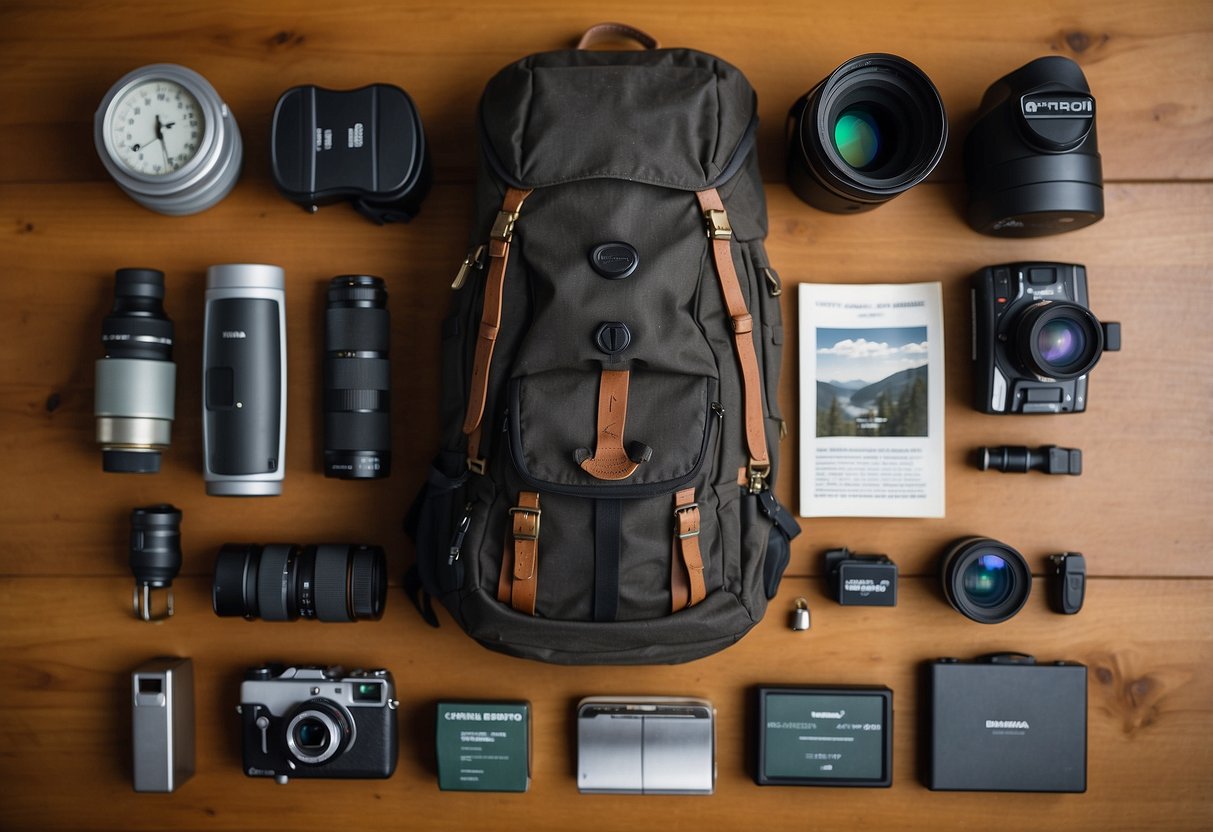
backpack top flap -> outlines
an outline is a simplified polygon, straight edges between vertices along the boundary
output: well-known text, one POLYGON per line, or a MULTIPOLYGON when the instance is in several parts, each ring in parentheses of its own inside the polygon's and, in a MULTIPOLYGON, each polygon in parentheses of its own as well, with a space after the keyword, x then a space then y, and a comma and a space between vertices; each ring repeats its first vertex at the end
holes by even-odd
POLYGON ((588 179, 609 178, 647 183, 687 191, 701 191, 727 181, 746 160, 757 125, 755 92, 739 70, 712 55, 688 49, 665 49, 641 52, 557 51, 532 55, 504 68, 488 84, 481 100, 479 120, 485 156, 496 174, 506 183, 516 188, 536 188, 588 179))

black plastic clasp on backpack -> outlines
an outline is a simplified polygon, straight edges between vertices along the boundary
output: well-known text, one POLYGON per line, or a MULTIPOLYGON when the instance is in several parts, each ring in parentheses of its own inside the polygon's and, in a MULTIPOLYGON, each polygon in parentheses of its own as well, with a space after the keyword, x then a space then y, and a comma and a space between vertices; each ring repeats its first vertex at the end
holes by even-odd
POLYGON ((790 541, 801 533, 801 529, 795 518, 779 503, 770 490, 757 493, 760 511, 773 522, 772 533, 768 539, 767 549, 763 567, 763 580, 765 593, 769 600, 775 597, 783 574, 790 562, 790 541))

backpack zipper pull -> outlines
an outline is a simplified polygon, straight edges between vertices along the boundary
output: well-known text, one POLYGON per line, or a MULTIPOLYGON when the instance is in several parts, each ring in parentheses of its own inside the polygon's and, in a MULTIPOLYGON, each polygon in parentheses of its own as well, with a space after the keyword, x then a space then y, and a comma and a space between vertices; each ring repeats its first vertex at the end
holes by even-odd
POLYGON ((470 526, 471 516, 470 511, 472 503, 469 503, 465 508, 465 513, 458 525, 454 534, 449 548, 448 561, 448 566, 452 565, 460 558, 462 545, 467 532, 470 526))
POLYGON ((486 246, 480 245, 468 253, 460 267, 454 280, 451 284, 451 290, 458 290, 464 286, 473 268, 478 269, 484 269, 483 257, 486 246))

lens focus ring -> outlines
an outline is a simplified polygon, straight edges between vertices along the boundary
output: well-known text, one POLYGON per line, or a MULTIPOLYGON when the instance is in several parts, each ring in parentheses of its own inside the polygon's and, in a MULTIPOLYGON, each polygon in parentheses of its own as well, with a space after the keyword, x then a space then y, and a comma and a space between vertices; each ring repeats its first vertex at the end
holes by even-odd
POLYGON ((382 616, 386 594, 386 560, 384 550, 376 546, 361 546, 353 552, 350 576, 350 601, 355 618, 368 619, 378 619, 382 616))
POLYGON ((347 596, 349 581, 349 547, 344 545, 325 544, 316 547, 315 572, 315 608, 316 616, 320 621, 345 622, 354 620, 349 611, 347 596))
POLYGON ((298 616, 289 608, 289 599, 288 584, 290 576, 290 564, 293 546, 289 544, 277 544, 264 546, 257 573, 257 589, 256 594, 260 617, 267 621, 283 621, 292 620, 298 616))

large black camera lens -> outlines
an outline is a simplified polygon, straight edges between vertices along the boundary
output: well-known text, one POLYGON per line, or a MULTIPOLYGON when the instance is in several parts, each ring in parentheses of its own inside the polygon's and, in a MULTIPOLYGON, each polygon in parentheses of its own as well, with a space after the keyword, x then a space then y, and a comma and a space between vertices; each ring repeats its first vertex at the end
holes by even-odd
POLYGON ((384 282, 381 278, 363 275, 344 275, 333 278, 327 291, 325 379, 325 433, 324 472, 327 477, 355 479, 387 477, 390 472, 390 413, 389 316, 384 282))
POLYGON ((274 621, 296 620, 301 617, 330 622, 346 622, 361 619, 379 619, 382 615, 387 592, 386 560, 383 548, 375 546, 336 544, 301 546, 290 544, 257 545, 253 544, 225 544, 220 550, 215 566, 212 601, 215 614, 222 616, 239 616, 274 621))
POLYGON ((871 210, 923 180, 939 162, 946 144, 947 124, 941 98, 929 78, 911 63, 892 54, 867 54, 849 60, 795 103, 788 115, 793 127, 790 137, 788 171, 790 185, 800 198, 814 207, 838 214, 871 210))
POLYGON ((956 542, 943 557, 940 571, 944 594, 952 607, 967 617, 980 623, 992 624, 1004 621, 1015 615, 1026 602, 1031 590, 1031 573, 1022 556, 1010 546, 989 538, 971 537, 956 542))
POLYGON ((161 450, 169 445, 174 414, 175 365, 172 361, 173 323, 166 315, 163 304, 165 289, 163 272, 145 268, 123 268, 115 272, 115 297, 111 312, 103 321, 101 338, 106 356, 95 363, 95 399, 96 439, 102 450, 103 470, 110 472, 152 473, 159 471, 161 450))
POLYGON ((319 765, 329 762, 343 751, 353 738, 353 723, 342 708, 329 700, 313 699, 299 705, 286 727, 287 747, 293 757, 300 762, 310 765, 319 765))
POLYGON ((1041 379, 1067 379, 1076 378, 1089 372, 1099 360, 1104 348, 1103 330, 1097 318, 1088 309, 1073 303, 1061 301, 1039 301, 1024 311, 1015 327, 1014 348, 1019 359, 1034 374, 1041 379))
POLYGON ((995 236, 1030 237, 1076 230, 1100 220, 1104 214, 1103 184, 1095 121, 1095 100, 1080 66, 1068 58, 1056 55, 1038 58, 991 84, 982 99, 980 112, 965 141, 964 164, 968 192, 967 221, 974 230, 995 236))

